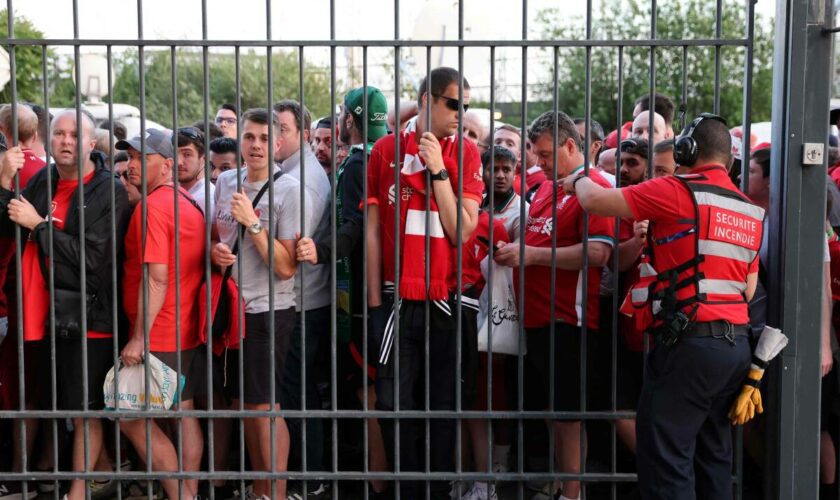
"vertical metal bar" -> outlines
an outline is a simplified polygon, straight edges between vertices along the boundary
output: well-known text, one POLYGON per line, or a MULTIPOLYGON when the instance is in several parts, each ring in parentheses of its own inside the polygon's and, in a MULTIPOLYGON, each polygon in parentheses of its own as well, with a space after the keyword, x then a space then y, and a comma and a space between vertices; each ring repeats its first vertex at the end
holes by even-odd
MULTIPOLYGON (((620 233, 620 218, 616 217, 614 236, 616 244, 612 257, 613 281, 611 341, 611 370, 610 393, 610 410, 613 412, 617 411, 617 367, 619 306, 620 283, 619 278, 619 255, 618 248, 620 233)), ((624 65, 624 46, 618 46, 618 96, 616 104, 616 129, 620 136, 622 124, 623 105, 624 65)), ((616 420, 610 420, 611 433, 610 438, 610 473, 617 473, 617 441, 616 420)), ((617 498, 616 482, 611 482, 611 488, 610 495, 612 500, 617 498)), ((616 187, 621 188, 621 175, 616 175, 616 187)), ((617 152, 617 163, 620 168, 620 147, 617 152)))
MULTIPOLYGON (((463 176, 464 138, 463 131, 464 109, 463 105, 464 87, 464 46, 458 46, 458 98, 459 102, 458 117, 459 124, 458 145, 457 219, 456 224, 457 239, 456 250, 457 268, 456 285, 456 347, 455 386, 455 409, 460 413, 462 409, 462 363, 461 365, 463 347, 462 330, 463 313, 462 308, 463 272, 463 239, 462 235, 463 219, 463 176)), ((455 431, 455 470, 460 473, 462 469, 462 418, 454 419, 455 431)), ((464 0, 458 0, 458 41, 464 41, 464 0)), ((479 141, 485 139, 479 136, 479 141)), ((429 391, 428 384, 425 391, 429 391)))
MULTIPOLYGON (((400 294, 401 248, 399 235, 400 231, 401 197, 400 174, 401 156, 399 135, 395 139, 394 164, 395 190, 394 211, 395 215, 394 220, 394 293, 393 348, 392 352, 394 367, 394 381, 393 385, 394 411, 399 413, 400 409, 400 309, 401 305, 400 294)), ((394 52, 395 88, 394 92, 396 120, 394 133, 401 134, 400 102, 401 82, 401 46, 396 46, 394 52)), ((397 474, 401 471, 400 418, 396 417, 394 421, 394 470, 397 474)), ((394 0, 394 40, 400 40, 400 0, 394 0)), ((401 500, 400 479, 394 482, 396 499, 401 500)))
MULTIPOLYGON (((173 157, 173 206, 175 239, 174 243, 175 263, 175 329, 176 359, 176 379, 180 379, 183 372, 182 361, 182 350, 180 334, 181 328, 180 316, 181 306, 181 278, 180 243, 181 238, 180 225, 180 210, 178 166, 179 157, 178 152, 178 136, 177 77, 176 46, 170 47, 171 68, 172 116, 173 131, 172 135, 173 157)), ((182 397, 180 384, 176 387, 177 401, 175 411, 180 414, 176 417, 176 451, 179 473, 185 470, 183 460, 183 438, 182 415, 180 415, 182 397)), ((179 479, 178 484, 179 494, 183 494, 183 482, 179 479)))
MULTIPOLYGON (((140 122, 141 128, 140 132, 141 152, 145 151, 146 127, 145 119, 146 115, 145 96, 145 47, 141 45, 138 49, 140 104, 140 122)), ((144 359, 148 359, 150 348, 150 326, 147 316, 149 293, 148 285, 149 275, 148 264, 142 263, 142 284, 143 310, 138 312, 142 317, 144 336, 144 359)), ((145 249, 147 237, 148 221, 148 212, 147 201, 148 197, 147 182, 148 177, 146 155, 141 153, 141 222, 142 248, 145 249)), ((152 456, 153 452, 151 436, 151 419, 145 418, 145 424, 146 450, 147 456, 152 456)), ((138 39, 143 40, 143 21, 142 0, 137 0, 138 39)), ((145 387, 150 387, 150 371, 147 363, 144 370, 144 379, 145 387)), ((146 489, 147 496, 152 497, 152 482, 148 481, 146 489)), ((152 470, 152 463, 149 459, 146 463, 146 473, 150 474, 152 470)), ((143 408, 148 411, 150 407, 150 401, 147 397, 143 408)))
MULTIPOLYGON (((87 158, 82 157, 82 142, 85 137, 85 127, 82 121, 80 85, 75 85, 76 121, 77 204, 79 217, 79 270, 81 305, 80 316, 81 336, 79 340, 81 347, 83 411, 88 411, 89 391, 87 329, 87 306, 86 251, 85 237, 86 227, 85 220, 84 169, 87 158)), ((90 460, 90 447, 89 422, 87 418, 83 418, 83 456, 84 462, 83 471, 88 473, 90 460)), ((80 44, 74 44, 74 70, 76 82, 81 82, 80 57, 80 44)), ((72 5, 74 39, 78 40, 79 36, 78 15, 78 0, 73 0, 72 5)), ((91 492, 86 489, 86 497, 91 492)), ((55 372, 55 364, 51 367, 55 372)))
MULTIPOLYGON (((680 111, 680 131, 685 127, 686 119, 686 115, 688 108, 687 100, 688 84, 687 78, 688 68, 688 46, 685 44, 682 48, 682 87, 680 111)), ((745 0, 749 2, 753 0, 745 0)))
MULTIPOLYGON (((339 129, 335 113, 336 107, 336 46, 330 46, 330 95, 331 153, 331 176, 332 184, 330 209, 332 214, 330 232, 331 243, 330 280, 330 288, 331 304, 337 304, 337 264, 336 251, 337 231, 336 196, 338 188, 336 154, 337 150, 336 145, 339 133, 339 129)), ((337 380, 337 307, 330 307, 330 366, 331 410, 336 413, 338 409, 337 380)), ((332 472, 338 473, 338 421, 334 416, 331 420, 332 427, 331 438, 332 443, 331 456, 332 472)), ((335 0, 330 0, 330 40, 335 42, 335 0)), ((339 485, 338 480, 333 480, 332 485, 333 494, 337 496, 339 485)), ((353 308, 350 306, 348 322, 352 325, 353 308)), ((362 145, 366 156, 367 150, 364 135, 362 145)), ((362 104, 366 104, 367 93, 365 88, 362 104)), ((365 381, 365 373, 360 380, 365 381)), ((318 427, 324 428, 319 421, 318 427)), ((363 114, 367 106, 363 106, 363 114)), ((367 428, 363 421, 362 427, 367 428)))
MULTIPOLYGON (((119 340, 120 336, 119 325, 120 297, 118 264, 119 260, 119 244, 116 238, 112 238, 111 247, 112 271, 111 275, 112 297, 112 321, 113 325, 112 348, 112 366, 118 366, 119 360, 119 340)), ((118 475, 121 471, 122 454, 121 449, 121 434, 118 422, 114 427, 115 470, 118 475)), ((112 235, 116 235, 116 177, 112 176, 110 189, 111 205, 110 229, 112 235)), ((113 61, 112 46, 108 44, 106 52, 108 96, 112 95, 113 89, 113 77, 112 73, 113 61)), ((109 99, 108 105, 109 135, 114 138, 114 124, 113 99, 109 99)), ((119 384, 119 369, 114 369, 114 388, 113 396, 116 403, 119 384)), ((122 500, 122 489, 120 481, 117 491, 117 500, 122 500)), ((45 98, 45 110, 49 108, 45 98)), ((45 153, 49 158, 49 149, 45 153)), ((56 497, 58 494, 58 488, 56 488, 56 497)), ((112 167, 114 165, 112 153, 112 167)), ((58 456, 57 449, 54 456, 58 456)))
MULTIPOLYGON (((429 359, 430 351, 429 342, 430 332, 429 328, 430 314, 430 235, 429 230, 431 223, 431 213, 430 208, 432 193, 432 187, 430 175, 426 175, 426 198, 425 209, 424 260, 425 297, 424 308, 424 367, 423 372, 425 389, 423 410, 427 413, 430 409, 429 382, 429 359)), ((426 101, 423 109, 418 112, 425 112, 426 120, 422 132, 428 132, 433 133, 433 129, 431 109, 432 94, 431 59, 431 46, 426 46, 426 101)), ((424 442, 425 474, 430 474, 430 425, 429 418, 424 418, 424 442)), ((425 481, 425 498, 429 500, 430 492, 430 483, 425 481)), ((418 127, 418 132, 422 131, 418 127)))
MULTIPOLYGON (((299 46, 299 71, 298 76, 300 111, 298 118, 300 125, 300 164, 299 169, 300 173, 301 207, 301 234, 307 234, 305 221, 306 213, 306 186, 304 144, 305 112, 304 93, 304 67, 305 63, 304 52, 304 46, 299 46)), ((307 350, 306 339, 305 282, 305 271, 304 266, 298 266, 298 272, 301 278, 300 292, 299 299, 300 303, 301 325, 301 405, 300 409, 304 410, 308 407, 306 389, 308 383, 305 363, 307 350)), ((307 419, 300 419, 301 425, 301 443, 302 449, 301 456, 302 470, 305 474, 308 468, 307 461, 307 419)), ((303 496, 307 496, 307 480, 302 482, 303 488, 303 496)), ((314 235, 315 226, 312 230, 314 235)))
MULTIPOLYGON (((494 265, 493 257, 495 249, 494 244, 495 198, 494 194, 495 189, 487 188, 489 222, 488 227, 488 240, 490 248, 488 250, 488 271, 486 281, 486 287, 488 291, 488 311, 492 311, 493 298, 493 274, 492 270, 494 265)), ((488 146, 491 152, 489 156, 490 162, 489 166, 491 179, 495 176, 495 112, 496 107, 495 84, 495 46, 491 45, 490 50, 490 124, 489 131, 491 140, 488 146)), ((493 334, 492 321, 487 321, 487 330, 488 346, 487 353, 486 406, 488 410, 493 411, 492 400, 493 389, 492 385, 493 371, 493 334)), ((487 458, 488 470, 479 472, 491 472, 493 463, 492 458, 494 428, 495 420, 489 419, 487 423, 488 432, 487 439, 487 458)), ((520 144, 523 143, 524 125, 520 133, 520 144)), ((481 383, 477 379, 476 383, 481 383)))
MULTIPOLYGON (((55 347, 55 331, 54 266, 48 267, 49 319, 50 367, 55 367, 56 352, 55 347)), ((49 102, 47 60, 47 47, 45 44, 42 48, 42 60, 44 110, 49 110, 49 102)), ((57 376, 55 370, 51 368, 50 378, 51 409, 57 412, 57 376)), ((52 445, 53 457, 59 457, 58 433, 58 419, 49 419, 52 430, 52 445)), ((46 172, 47 198, 48 206, 52 205, 53 196, 52 179, 52 169, 47 165, 46 172)), ((52 224, 47 224, 47 231, 49 255, 54 255, 54 228, 52 224)), ((50 158, 51 135, 48 133, 43 142, 45 150, 45 157, 50 158)), ((53 459, 53 471, 58 472, 58 461, 53 459)), ((58 481, 53 482, 57 496, 58 490, 58 481)))
MULTIPOLYGON (((211 237, 214 214, 210 212, 212 204, 209 196, 210 190, 209 160, 210 126, 209 110, 210 100, 209 47, 205 45, 202 49, 203 93, 203 113, 204 123, 203 146, 204 172, 203 176, 204 190, 203 210, 205 217, 205 232, 204 236, 205 250, 204 278, 206 283, 210 283, 212 279, 211 258, 212 242, 211 237)), ((207 388, 207 414, 214 414, 214 394, 215 388, 213 378, 213 342, 212 327, 213 317, 211 307, 206 307, 205 312, 206 337, 205 360, 205 377, 207 388)), ((211 418, 207 420, 207 445, 205 449, 208 470, 211 474, 215 472, 215 419, 211 418)), ((201 24, 202 40, 208 40, 208 13, 207 0, 201 0, 201 24)), ((204 299, 206 304, 212 304, 212 287, 206 286, 204 299)), ((212 478, 209 482, 208 492, 210 500, 215 500, 215 490, 212 478)), ((242 111, 237 107, 236 118, 242 111)), ((269 176, 272 174, 269 168, 269 176)), ((200 204, 203 200, 197 200, 200 204)))
MULTIPOLYGON (((276 346, 275 331, 274 276, 273 267, 275 251, 274 246, 274 210, 275 194, 273 186, 267 190, 269 211, 268 236, 268 261, 269 309, 268 320, 270 363, 270 378, 269 382, 270 396, 270 410, 273 415, 276 410, 276 372, 277 368, 275 352, 276 346)), ((277 495, 275 475, 277 469, 276 450, 276 417, 272 416, 269 420, 270 436, 270 495, 273 499, 277 495)), ((273 71, 272 50, 271 45, 266 45, 267 80, 267 109, 272 111, 273 99, 273 71)), ((266 0, 266 40, 270 42, 272 35, 271 0, 266 0)), ((266 182, 273 182, 274 152, 273 139, 271 144, 268 148, 268 169, 269 175, 266 182)), ((268 137, 274 139, 274 119, 273 112, 269 111, 271 117, 268 121, 268 137)), ((303 179, 301 175, 301 191, 303 191, 303 179)), ((304 210, 300 210, 303 219, 304 210)), ((303 173, 303 167, 301 163, 301 174, 303 173)), ((301 302, 303 294, 301 285, 301 302)), ((302 67, 302 53, 301 55, 301 69, 302 67)))
MULTIPOLYGON (((522 50, 521 97, 521 121, 523 133, 527 130, 527 87, 528 47, 523 45, 522 50)), ((517 356, 517 363, 517 409, 520 413, 524 411, 524 361, 523 356, 517 356)), ((517 462, 517 471, 524 471, 524 427, 522 419, 517 419, 517 441, 518 445, 517 462)), ((527 188, 526 181, 527 165, 520 173, 520 191, 522 195, 520 199, 520 221, 527 221, 526 198, 527 188)), ((522 0, 522 27, 521 36, 523 40, 528 40, 528 0, 522 0)), ((520 223, 519 230, 519 255, 525 255, 525 223, 520 223)), ((525 290, 525 275, 524 262, 520 259, 518 268, 519 290, 525 290)), ((519 323, 519 353, 525 352, 525 333, 524 322, 519 323)), ((524 292, 519 294, 517 310, 521 312, 525 310, 524 292)), ((517 498, 522 500, 524 495, 523 481, 518 481, 517 498)), ((527 159, 526 141, 521 139, 521 159, 527 159)))
MULTIPOLYGON (((649 79, 649 104, 648 108, 649 112, 648 135, 648 158, 653 158, 654 148, 654 129, 656 110, 655 111, 656 81, 656 47, 652 45, 650 48, 650 57, 649 62, 650 66, 649 79)), ((650 36, 651 40, 655 40, 657 33, 657 0, 651 0, 650 36)), ((647 178, 653 178, 653 162, 649 161, 647 167, 647 178)), ((619 133, 619 143, 620 141, 620 131, 619 133)))
MULTIPOLYGON (((235 46, 235 84, 237 119, 237 129, 236 180, 237 192, 242 191, 242 123, 240 119, 243 113, 241 94, 241 61, 240 46, 235 46)), ((244 400, 244 346, 243 341, 245 325, 240 320, 237 333, 239 349, 237 353, 238 359, 238 385, 239 405, 238 409, 241 415, 245 413, 244 400)), ((237 419, 239 426, 239 454, 240 458, 239 469, 240 473, 244 473, 246 460, 245 431, 244 418, 237 419)), ((238 318, 243 318, 244 308, 241 288, 238 287, 236 313, 238 318)), ((237 252, 237 283, 242 283, 241 253, 237 252)), ((242 231, 236 231, 237 247, 242 248, 242 231)), ((245 493, 245 478, 239 480, 239 492, 245 493)), ((269 107, 270 122, 273 122, 273 113, 269 107)), ((269 136, 273 145, 274 137, 270 132, 269 136)))
MULTIPOLYGON (((588 313, 590 306, 588 299, 589 281, 589 230, 590 224, 588 215, 584 210, 583 229, 584 238, 582 246, 583 256, 582 302, 581 335, 581 363, 580 372, 581 382, 580 393, 581 411, 586 412, 587 408, 588 380, 587 374, 588 370, 587 358, 588 354, 588 313)), ((591 46, 587 46, 585 58, 585 116, 584 159, 584 175, 589 175, 591 167, 590 162, 591 109, 591 46)), ((580 421, 579 455, 580 473, 586 474, 586 451, 587 447, 586 426, 586 418, 580 421)), ((592 0, 587 0, 586 29, 586 37, 589 41, 592 36, 592 0)), ((586 499, 586 481, 580 481, 580 496, 586 499)), ((554 190, 556 200, 558 187, 555 182, 554 190)), ((552 246, 553 253, 557 246, 555 239, 552 246)), ((553 228, 553 237, 556 238, 556 224, 553 228)), ((557 265, 552 258, 552 266, 557 265)))
MULTIPOLYGON (((368 288, 367 275, 368 267, 367 258, 369 249, 367 243, 368 220, 367 216, 368 204, 368 156, 367 152, 368 136, 368 80, 367 65, 368 61, 367 46, 362 46, 363 100, 362 123, 362 140, 365 153, 362 157, 363 176, 365 180, 363 184, 363 222, 362 255, 362 275, 363 279, 362 288, 362 356, 363 360, 360 378, 363 382, 364 397, 362 399, 362 409, 366 414, 370 411, 367 392, 370 388, 367 383, 368 351, 368 288)), ((371 419, 365 419, 363 430, 363 470, 366 474, 370 471, 369 463, 370 457, 369 436, 368 423, 371 419)), ((364 500, 369 500, 369 481, 364 481, 364 500)), ((399 114, 397 110, 397 123, 399 120, 399 114)), ((334 435, 332 439, 336 440, 338 436, 334 435)))
POLYGON ((744 0, 746 8, 746 20, 745 33, 747 41, 745 49, 744 76, 744 84, 742 110, 742 136, 741 159, 741 189, 744 193, 749 194, 749 167, 751 147, 751 126, 753 67, 755 26, 754 25, 755 21, 754 16, 755 0, 744 0))
MULTIPOLYGON (((552 223, 551 232, 551 253, 549 303, 549 322, 548 326, 549 336, 549 354, 548 401, 548 408, 550 412, 555 412, 555 377, 556 363, 553 355, 555 347, 556 295, 556 243, 557 239, 556 230, 557 224, 552 223)), ((552 205, 552 221, 557 221, 557 196, 558 192, 556 179, 558 178, 558 164, 557 160, 558 138, 559 88, 558 82, 559 72, 559 48, 555 47, 553 52, 552 71, 553 86, 552 91, 552 108, 554 125, 552 131, 552 167, 553 177, 548 180, 552 183, 552 197, 555 201, 552 205)), ((555 467, 559 465, 555 463, 556 433, 552 419, 548 424, 548 472, 553 475, 556 471, 555 467)))
MULTIPOLYGON (((714 114, 720 114, 720 95, 721 73, 721 47, 719 43, 715 45, 714 100, 714 114)), ((721 42, 720 41, 722 37, 723 17, 722 11, 723 7, 723 0, 716 0, 716 9, 715 36, 716 42, 721 42)))

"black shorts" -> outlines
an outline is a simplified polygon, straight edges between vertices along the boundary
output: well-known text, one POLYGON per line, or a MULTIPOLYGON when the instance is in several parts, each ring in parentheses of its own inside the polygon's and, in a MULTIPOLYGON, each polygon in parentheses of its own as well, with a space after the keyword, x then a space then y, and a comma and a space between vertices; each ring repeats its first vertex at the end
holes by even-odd
MULTIPOLYGON (((57 397, 57 409, 62 410, 84 410, 84 376, 82 360, 82 343, 80 338, 72 340, 55 338, 57 397)), ((113 339, 108 338, 100 339, 87 339, 87 405, 89 410, 100 410, 104 408, 104 399, 103 386, 106 375, 113 365, 113 339)))
POLYGON ((544 410, 550 408, 550 381, 554 380, 554 392, 553 411, 581 411, 580 385, 581 377, 580 348, 581 331, 579 327, 559 322, 555 323, 553 356, 550 342, 549 327, 534 328, 526 330, 527 352, 524 362, 524 398, 530 410, 544 410), (552 356, 554 360, 554 372, 552 376, 550 364, 552 356))
POLYGON ((214 396, 218 394, 224 398, 228 405, 234 400, 239 398, 240 392, 240 349, 227 349, 219 356, 213 356, 213 386, 214 396))
MULTIPOLYGON (((180 372, 185 378, 185 383, 181 392, 180 401, 184 402, 192 400, 196 396, 206 394, 206 381, 207 377, 206 370, 206 349, 203 345, 192 349, 184 350, 180 352, 181 361, 180 372)), ((175 372, 178 368, 178 352, 150 352, 156 357, 168 366, 175 372)))
POLYGON ((274 319, 273 332, 269 330, 269 319, 271 312, 258 313, 245 315, 245 330, 246 334, 242 344, 244 364, 243 368, 244 396, 244 404, 271 404, 271 378, 275 381, 274 401, 277 405, 281 400, 281 390, 285 363, 291 337, 296 326, 296 316, 294 307, 282 310, 273 311, 274 319), (272 354, 270 340, 273 335, 274 341, 274 350, 273 355, 274 371, 272 375, 272 354))

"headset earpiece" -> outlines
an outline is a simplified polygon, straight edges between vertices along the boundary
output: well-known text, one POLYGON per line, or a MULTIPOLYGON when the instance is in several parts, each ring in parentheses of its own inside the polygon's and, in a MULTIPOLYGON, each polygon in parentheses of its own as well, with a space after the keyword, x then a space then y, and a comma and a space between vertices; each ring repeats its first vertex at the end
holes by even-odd
POLYGON ((702 113, 691 122, 675 141, 673 152, 674 159, 677 165, 687 167, 692 167, 696 162, 699 156, 699 151, 696 141, 693 137, 693 133, 702 122, 707 119, 717 120, 726 125, 726 121, 720 116, 709 113, 702 113))

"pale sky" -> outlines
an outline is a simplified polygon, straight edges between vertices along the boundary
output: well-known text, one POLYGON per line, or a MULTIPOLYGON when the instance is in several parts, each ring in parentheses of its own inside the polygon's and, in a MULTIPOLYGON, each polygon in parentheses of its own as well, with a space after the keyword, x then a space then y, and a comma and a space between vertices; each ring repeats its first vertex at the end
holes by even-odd
MULTIPOLYGON (((335 0, 335 38, 341 40, 388 40, 394 37, 394 0, 335 0)), ((264 40, 266 36, 266 0, 207 0, 208 38, 226 40, 264 40)), ((273 40, 313 40, 330 39, 329 0, 271 0, 273 40)), ((522 3, 518 0, 463 0, 465 27, 464 38, 468 40, 509 40, 522 38, 522 3)), ((143 36, 147 39, 201 39, 201 0, 143 0, 143 36)), ((458 0, 401 0, 400 5, 400 36, 405 39, 458 39, 458 0)), ((94 39, 132 39, 137 37, 137 0, 79 0, 79 37, 94 39)), ((73 38, 72 0, 14 0, 15 13, 30 19, 49 39, 73 38)), ((521 94, 521 48, 501 49, 497 50, 496 80, 497 99, 517 99, 521 94)), ((472 86, 474 97, 489 99, 489 49, 465 48, 464 71, 472 86)), ((586 7, 585 0, 527 0, 530 38, 538 37, 536 15, 543 9, 560 6, 569 16, 584 15, 586 7)), ((369 83, 393 91, 393 74, 382 69, 382 64, 394 65, 389 48, 370 48, 369 53, 369 83)), ((403 72, 419 79, 426 73, 425 48, 402 51, 407 62, 403 72)), ((337 49, 336 54, 336 72, 340 79, 346 73, 349 64, 361 65, 361 49, 337 49)), ((531 49, 528 58, 528 83, 542 80, 546 65, 542 64, 540 51, 531 49)), ((433 66, 440 64, 458 66, 457 49, 447 47, 442 55, 436 48, 432 53, 433 66)), ((329 49, 308 47, 305 51, 308 60, 323 65, 329 65, 329 49)), ((758 0, 757 11, 771 16, 775 8, 774 0, 758 0)), ((101 51, 105 49, 83 47, 82 52, 101 51)), ((598 0, 594 0, 593 12, 598 12, 598 0)))

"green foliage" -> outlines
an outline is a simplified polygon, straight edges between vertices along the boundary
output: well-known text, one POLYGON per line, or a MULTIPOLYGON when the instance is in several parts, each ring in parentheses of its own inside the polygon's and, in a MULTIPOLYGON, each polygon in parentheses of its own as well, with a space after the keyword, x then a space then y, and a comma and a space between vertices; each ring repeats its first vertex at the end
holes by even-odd
MULTIPOLYGON (((715 0, 685 0, 677 2, 662 2, 658 4, 656 38, 670 40, 715 39, 715 0)), ((619 50, 616 46, 590 49, 591 73, 591 110, 593 118, 603 124, 606 129, 615 129, 618 122, 619 50)), ((592 38, 610 40, 649 38, 650 30, 649 2, 641 0, 603 0, 593 20, 592 38)), ((773 47, 772 21, 757 15, 755 23, 753 73, 752 122, 769 121, 772 96, 772 69, 773 47)), ((689 47, 687 51, 686 116, 690 118, 701 112, 713 110, 715 95, 715 47, 689 47)), ((557 92, 559 108, 574 116, 582 116, 585 111, 586 67, 586 48, 562 48, 558 51, 557 70, 557 92)), ((720 111, 732 127, 742 122, 745 48, 741 47, 722 47, 720 53, 720 111)), ((650 92, 651 52, 649 48, 625 47, 623 51, 623 90, 621 102, 621 121, 630 119, 635 99, 650 92)), ((683 93, 683 47, 660 47, 655 49, 656 90, 672 97, 679 108, 683 93)), ((584 39, 585 22, 579 18, 567 18, 559 8, 540 11, 539 19, 543 39, 584 39)), ((743 38, 745 31, 745 10, 742 2, 735 0, 723 0, 722 33, 723 38, 743 38)), ((542 84, 542 93, 548 102, 555 93, 553 79, 542 84)))
MULTIPOLYGON (((42 68, 43 60, 42 47, 34 46, 20 46, 14 48, 16 69, 15 74, 17 96, 19 101, 26 101, 39 103, 43 101, 43 73, 42 68)), ((17 15, 14 20, 14 38, 25 39, 44 39, 44 34, 36 28, 32 22, 17 15)), ((8 28, 8 13, 5 9, 0 14, 0 30, 3 39, 7 39, 9 35, 8 28)), ((0 93, 0 102, 11 102, 12 81, 10 81, 0 93)), ((48 62, 54 56, 52 51, 47 51, 48 62)), ((11 58, 11 49, 8 45, 3 48, 10 52, 11 58)))
MULTIPOLYGON (((178 127, 205 119, 203 54, 201 50, 177 49, 175 57, 178 127)), ((148 118, 164 125, 171 126, 173 117, 172 94, 172 50, 147 50, 144 55, 145 95, 145 107, 148 118)), ((240 53, 240 87, 241 109, 269 106, 267 55, 250 50, 240 53)), ((209 52, 208 57, 209 91, 207 112, 211 122, 218 106, 225 102, 236 103, 236 61, 233 53, 209 52)), ((299 100, 299 68, 297 52, 274 50, 271 58, 272 102, 287 98, 299 100)), ((117 62, 113 98, 114 102, 131 104, 140 107, 139 51, 129 49, 117 62)), ((309 64, 304 65, 304 101, 315 118, 330 113, 329 73, 327 69, 309 64)))

